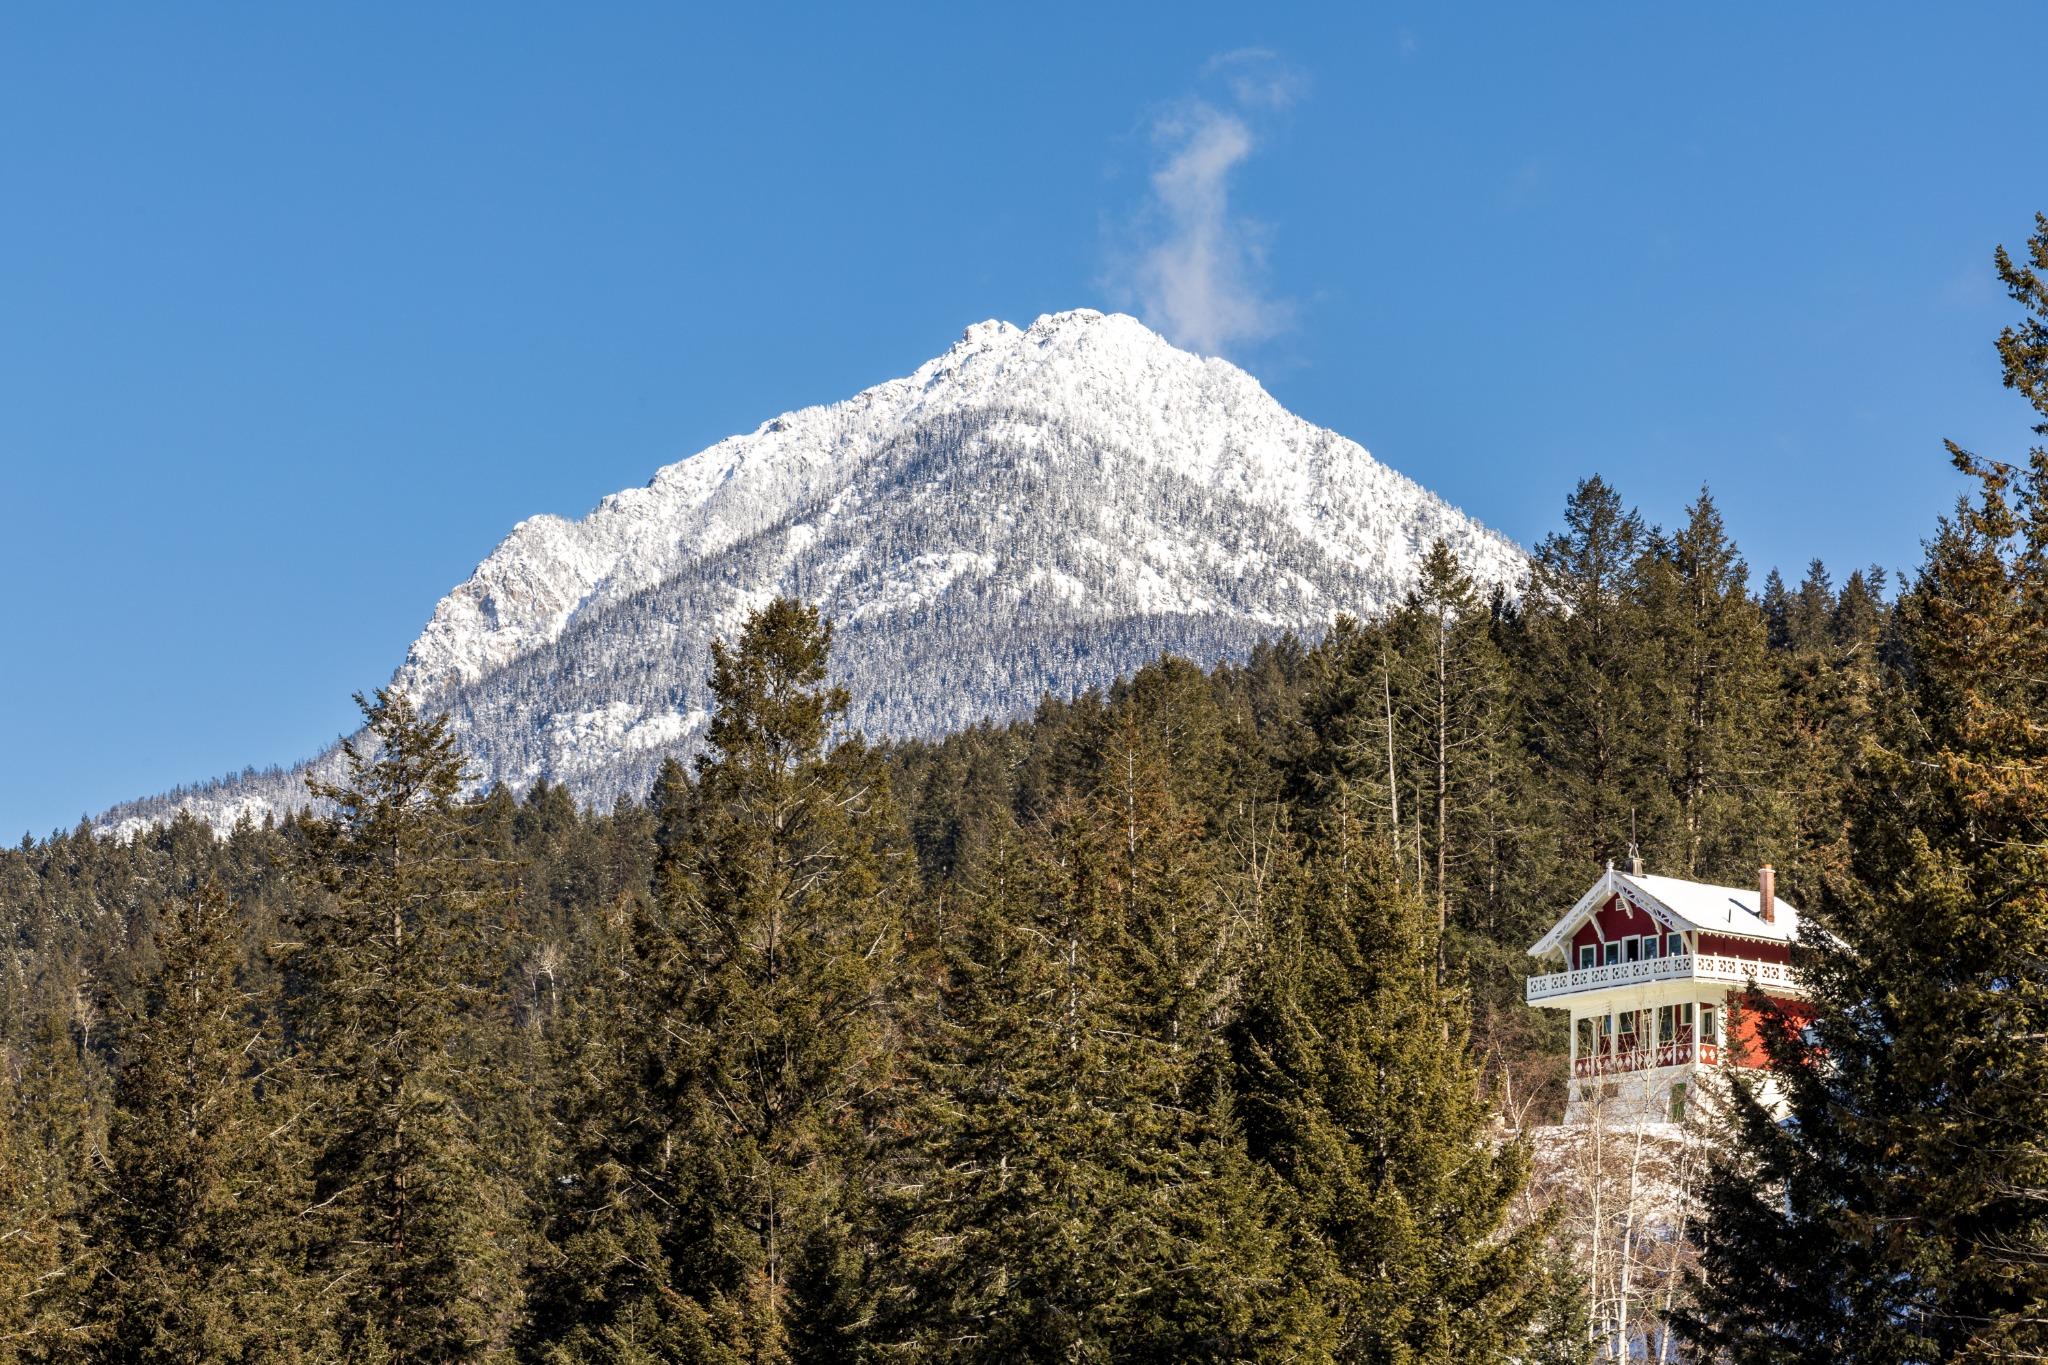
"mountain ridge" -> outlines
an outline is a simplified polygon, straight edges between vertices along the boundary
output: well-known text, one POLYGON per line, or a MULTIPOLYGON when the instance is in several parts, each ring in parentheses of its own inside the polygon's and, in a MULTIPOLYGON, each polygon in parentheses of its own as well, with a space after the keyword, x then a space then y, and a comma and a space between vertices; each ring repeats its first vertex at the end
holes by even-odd
MULTIPOLYGON (((837 402, 790 411, 658 470, 645 485, 606 496, 582 518, 525 518, 437 606, 392 679, 429 710, 448 713, 484 784, 565 781, 587 802, 642 790, 663 755, 688 749, 707 715, 702 680, 710 637, 731 632, 750 608, 783 591, 817 600, 840 625, 839 667, 862 697, 854 719, 878 735, 924 734, 1106 682, 1165 649, 1211 664, 1285 631, 1317 632, 1338 610, 1369 614, 1398 602, 1430 540, 1445 537, 1481 584, 1516 588, 1526 565, 1521 550, 1345 438, 1289 413, 1241 368, 1175 348, 1132 317, 1083 309, 1043 315, 1026 328, 986 320, 918 369, 837 402)), ((230 779, 113 808, 98 823, 119 833, 185 808, 218 826, 292 806, 293 770, 230 779)))

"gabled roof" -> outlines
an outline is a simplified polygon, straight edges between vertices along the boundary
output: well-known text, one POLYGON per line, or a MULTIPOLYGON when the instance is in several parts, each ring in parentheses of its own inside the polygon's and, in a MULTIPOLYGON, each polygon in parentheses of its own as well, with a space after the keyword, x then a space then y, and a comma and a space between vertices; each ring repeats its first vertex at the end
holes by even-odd
POLYGON ((1564 943, 1609 897, 1617 894, 1663 923, 1682 932, 1700 931, 1774 942, 1789 942, 1797 937, 1801 916, 1797 908, 1781 897, 1774 897, 1774 919, 1766 922, 1759 913, 1759 887, 1731 888, 1654 875, 1623 873, 1610 868, 1528 952, 1534 957, 1562 950, 1564 943))

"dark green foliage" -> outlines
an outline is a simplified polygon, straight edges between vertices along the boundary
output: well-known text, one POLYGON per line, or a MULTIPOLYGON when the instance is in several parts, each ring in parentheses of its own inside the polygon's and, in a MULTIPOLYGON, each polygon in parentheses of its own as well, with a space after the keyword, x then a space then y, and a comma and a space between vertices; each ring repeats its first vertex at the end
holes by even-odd
POLYGON ((656 783, 652 898, 621 901, 602 923, 558 1038, 557 1164, 531 1337, 539 1354, 565 1359, 831 1359, 854 1350, 853 1325, 867 1310, 878 1127, 891 1102, 904 878, 912 874, 907 842, 878 759, 839 728, 847 698, 824 680, 829 634, 814 610, 781 600, 751 618, 739 642, 714 649, 717 710, 694 783, 671 764, 656 783))
MULTIPOLYGON (((1929 543, 1927 562, 1897 610, 1890 647, 1902 667, 1881 704, 1843 807, 1852 827, 1844 859, 1827 867, 1816 934, 1807 935, 1802 963, 1818 1015, 1803 1033, 1763 1006, 1771 1071, 1790 1104, 1790 1122, 1777 1123, 1748 1086, 1735 1095, 1736 1142, 1709 1189, 1703 1272, 1689 1334, 1737 1361, 1934 1361, 2038 1358, 2048 1347, 2048 1136, 2042 1123, 2048 1010, 2039 964, 2048 960, 2048 729, 2048 450, 2032 449, 2024 469, 1980 459, 1951 445, 1957 466, 1979 483, 1929 543)), ((2030 319, 1999 338, 2008 381, 2048 419, 2048 395, 2037 382, 2048 299, 2039 277, 1999 253, 1998 268, 2030 319)), ((1854 598, 1831 612, 1828 647, 1868 649, 1873 628, 1854 598)), ((2048 220, 2038 220, 2032 259, 2048 267, 2048 220)))
POLYGON ((1668 804, 1654 785, 1656 772, 1651 676, 1664 663, 1646 645, 1646 607, 1642 580, 1651 539, 1642 519, 1597 475, 1579 484, 1565 508, 1566 530, 1547 537, 1536 551, 1529 596, 1526 637, 1529 745, 1558 810, 1558 833, 1576 862, 1619 859, 1627 853, 1632 827, 1661 827, 1669 818, 1668 804))
MULTIPOLYGON (((0 1194, 0 1336, 25 1359, 180 1352, 259 1358, 650 1360, 1018 1359, 1573 1360, 1585 1344, 1571 1280, 1519 1203, 1526 1158, 1510 1132, 1558 1113, 1563 1034, 1521 999, 1526 947, 1605 861, 1638 846, 1653 870, 1743 883, 1771 856, 1795 898, 1959 803, 1903 780, 1889 825, 1856 790, 1857 744, 1960 676, 1940 650, 1975 637, 1886 603, 1881 573, 1767 581, 1760 601, 1710 498, 1659 532, 1597 478, 1578 488, 1523 600, 1481 599, 1446 547, 1430 547, 1416 593, 1384 620, 1338 622, 1322 642, 1275 641, 1214 670, 1164 658, 1119 684, 933 742, 870 747, 848 733, 821 620, 796 603, 773 603, 715 656, 712 745, 693 769, 669 760, 646 799, 586 813, 549 781, 466 800, 445 733, 390 696, 370 707, 374 733, 321 816, 213 835, 185 820, 120 845, 79 831, 0 853, 0 1040, 7 1044, 0 1194), (168 1060, 248 1046, 246 1067, 213 1069, 216 1121, 178 1123, 192 1100, 168 1060), (177 979, 215 1003, 172 1009, 164 982, 177 979)), ((1809 1286, 1853 1273, 1808 1240, 1809 1286)))
POLYGON ((315 879, 298 920, 301 937, 291 956, 290 1024, 303 1056, 313 1157, 314 1272, 332 1287, 341 1346, 353 1358, 396 1361, 486 1359, 502 1354, 518 1311, 519 1212, 501 1138, 507 1011, 484 954, 500 923, 486 870, 458 844, 461 764, 441 720, 424 721, 402 695, 382 692, 363 706, 367 736, 347 747, 345 781, 314 789, 337 813, 308 827, 315 879))
POLYGON ((1043 848, 1009 841, 991 853, 958 912, 948 916, 945 975, 937 993, 930 1036, 912 1063, 926 1097, 914 1116, 925 1133, 896 1196, 904 1229, 883 1308, 884 1337, 903 1354, 943 1359, 1110 1359, 1117 1343, 1130 1343, 1150 1260, 1127 1245, 1144 1210, 1132 1178, 1145 1163, 1134 1130, 1137 1096, 1115 1064, 1120 1051, 1106 1024, 1105 916, 1086 867, 1061 864, 1070 822, 1058 819, 1043 848))
POLYGON ((1332 1324, 1329 1355, 1356 1362, 1506 1359, 1531 1348, 1531 1326, 1541 1320, 1562 1290, 1548 1261, 1540 1223, 1508 1230, 1512 1202, 1524 1184, 1526 1152, 1500 1143, 1468 1049, 1465 1005, 1439 981, 1437 931, 1419 897, 1390 876, 1389 851, 1340 820, 1325 820, 1306 846, 1274 924, 1275 940, 1233 1033, 1251 1151, 1288 1184, 1310 1275, 1332 1324))
POLYGON ((1216 737, 1214 708, 1197 672, 1172 662, 1144 676, 1097 722, 1102 761, 1094 790, 1060 805, 1026 831, 998 836, 948 914, 929 1026, 912 1060, 921 1098, 910 1115, 924 1133, 895 1197, 903 1230, 884 1307, 885 1336, 899 1349, 942 1359, 1207 1360, 1317 1356, 1324 1333, 1320 1309, 1294 1269, 1278 1185, 1249 1155, 1235 1129, 1219 1030, 1239 933, 1254 930, 1198 836, 1203 818, 1173 795, 1174 786, 1197 781, 1216 737))
POLYGON ((658 1074, 659 1045, 644 1026, 658 1002, 651 988, 658 935, 650 920, 651 904, 641 895, 597 912, 555 1034, 553 1148, 536 1201, 542 1232, 523 1335, 530 1357, 552 1360, 667 1360, 709 1355, 705 1314, 681 1294, 665 1235, 673 1238, 674 1162, 668 1117, 656 1110, 649 1078, 658 1074))
POLYGON ((155 969, 139 984, 136 1004, 118 1023, 120 1056, 106 1162, 93 1197, 90 1224, 97 1255, 87 1297, 94 1319, 92 1350, 97 1359, 135 1363, 314 1358, 321 1308, 297 1268, 294 1216, 306 1203, 283 1059, 259 999, 239 981, 239 922, 218 883, 208 882, 196 895, 172 900, 154 929, 155 969))
MULTIPOLYGON (((1672 821, 1658 869, 1690 879, 1741 883, 1785 846, 1784 802, 1771 790, 1780 766, 1776 709, 1775 668, 1767 653, 1767 623, 1746 592, 1747 569, 1704 488, 1680 529, 1659 539, 1644 568, 1649 639, 1644 643, 1656 666, 1646 677, 1661 736, 1657 749, 1672 821)), ((1874 613, 1876 604, 1866 598, 1861 605, 1874 613)))
POLYGON ((92 1269, 87 1213, 92 1167, 100 1143, 88 1061, 82 1054, 70 1002, 52 1002, 33 1017, 17 1057, 10 1057, 9 1075, 0 1076, 0 1349, 6 1358, 30 1363, 75 1360, 92 1339, 85 1289, 92 1269))
POLYGON ((899 951, 904 842, 884 774, 864 744, 839 732, 847 695, 824 680, 830 633, 811 608, 781 599, 753 616, 735 647, 715 646, 713 691, 718 703, 689 804, 691 842, 667 877, 666 914, 675 933, 661 1016, 672 1041, 674 1135, 692 1164, 678 1195, 699 1226, 705 1252, 683 1288, 704 1309, 727 1348, 751 1360, 824 1359, 849 1349, 840 1341, 858 1307, 874 1118, 887 1098, 894 1040, 888 1008, 899 951))
POLYGON ((1444 975, 1443 954, 1451 929, 1453 900, 1465 919, 1473 901, 1487 899, 1479 887, 1499 882, 1499 833, 1514 776, 1508 769, 1511 727, 1508 668, 1492 632, 1492 621, 1469 579, 1443 541, 1437 541, 1423 558, 1420 582, 1391 626, 1400 659, 1397 717, 1406 720, 1402 754, 1417 798, 1415 812, 1419 828, 1417 889, 1435 908, 1438 976, 1444 975))

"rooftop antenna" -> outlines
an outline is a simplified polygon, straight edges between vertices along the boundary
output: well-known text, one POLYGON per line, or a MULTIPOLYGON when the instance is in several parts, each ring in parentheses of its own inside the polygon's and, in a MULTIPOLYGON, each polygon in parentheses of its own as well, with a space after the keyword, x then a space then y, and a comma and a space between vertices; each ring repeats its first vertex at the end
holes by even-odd
POLYGON ((1643 875, 1643 868, 1636 837, 1636 809, 1631 807, 1630 819, 1631 825, 1631 833, 1628 848, 1628 869, 1631 876, 1639 877, 1643 875))

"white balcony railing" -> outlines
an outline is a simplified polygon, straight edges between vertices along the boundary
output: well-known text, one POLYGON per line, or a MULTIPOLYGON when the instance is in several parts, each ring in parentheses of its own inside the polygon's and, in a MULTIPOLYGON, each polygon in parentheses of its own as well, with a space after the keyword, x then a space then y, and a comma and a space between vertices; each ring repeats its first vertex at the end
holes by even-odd
POLYGON ((1696 1050, 1702 1065, 1718 1065, 1720 1050, 1717 1044, 1707 1041, 1696 1046, 1690 1041, 1683 1041, 1617 1051, 1602 1055, 1582 1055, 1573 1060, 1573 1073, 1578 1079, 1664 1067, 1691 1065, 1696 1050))
POLYGON ((1760 987, 1782 993, 1798 993, 1799 986, 1788 965, 1719 954, 1683 954, 1626 962, 1620 962, 1528 977, 1524 999, 1531 1003, 1567 995, 1669 981, 1694 981, 1743 985, 1753 978, 1760 987))

